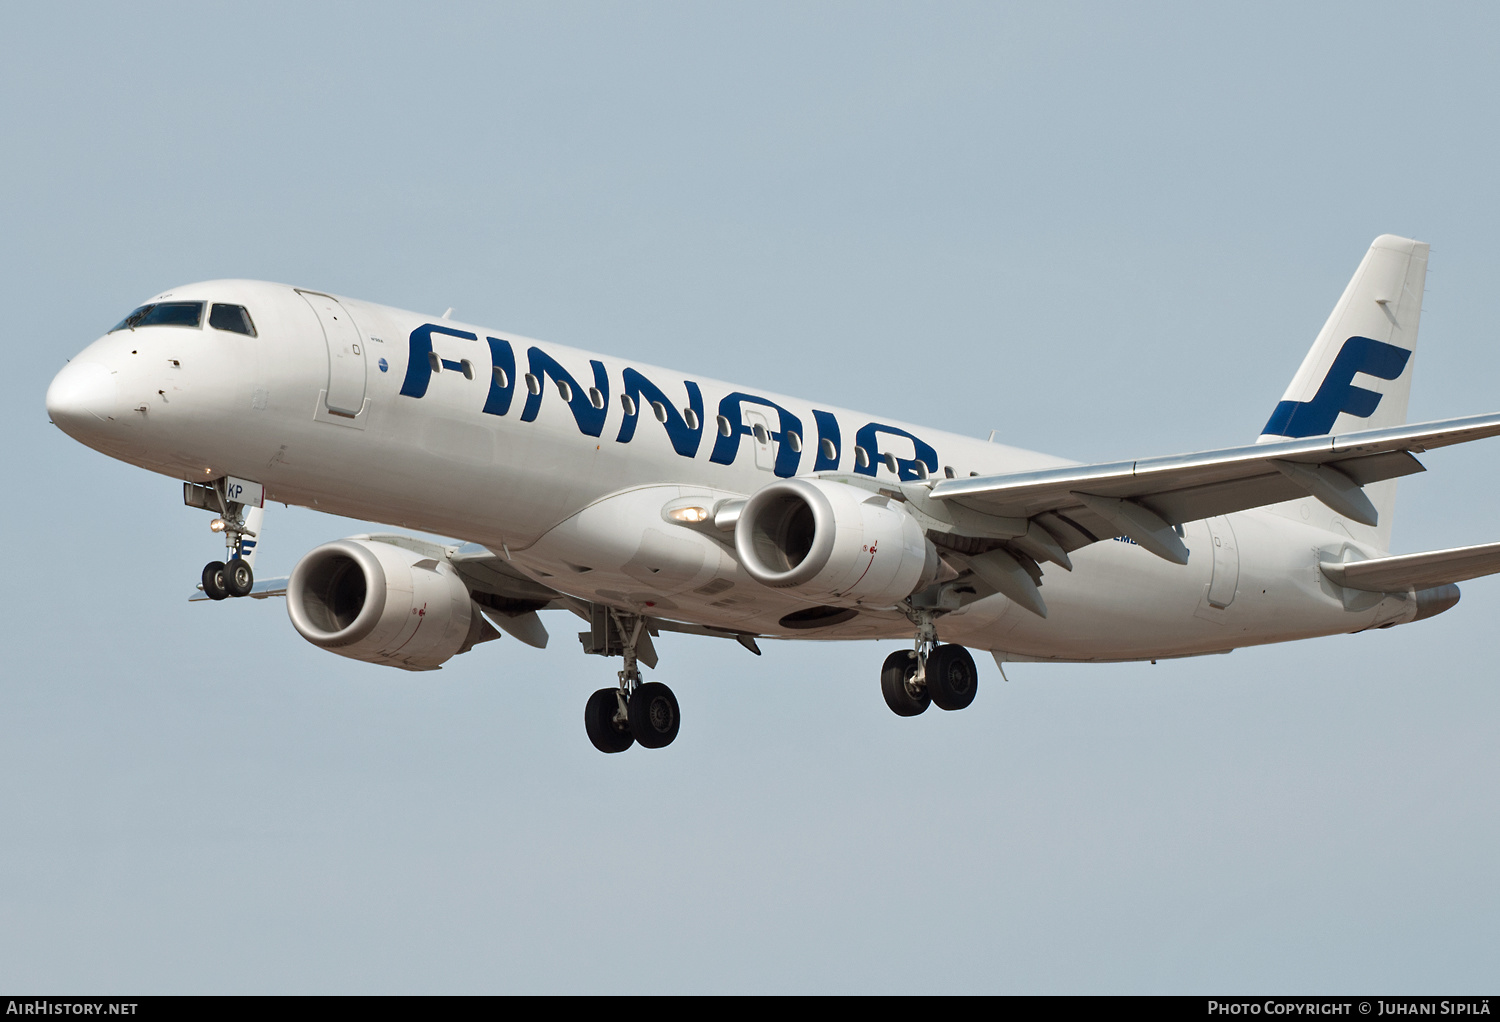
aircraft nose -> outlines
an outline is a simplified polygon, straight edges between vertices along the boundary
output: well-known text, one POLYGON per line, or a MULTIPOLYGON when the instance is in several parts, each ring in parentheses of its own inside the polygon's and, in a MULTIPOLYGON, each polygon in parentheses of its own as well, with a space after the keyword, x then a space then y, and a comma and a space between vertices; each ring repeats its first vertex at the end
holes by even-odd
POLYGON ((94 432, 109 424, 119 416, 120 394, 114 375, 107 367, 97 362, 73 360, 60 371, 49 386, 46 396, 46 406, 51 420, 70 435, 94 432))

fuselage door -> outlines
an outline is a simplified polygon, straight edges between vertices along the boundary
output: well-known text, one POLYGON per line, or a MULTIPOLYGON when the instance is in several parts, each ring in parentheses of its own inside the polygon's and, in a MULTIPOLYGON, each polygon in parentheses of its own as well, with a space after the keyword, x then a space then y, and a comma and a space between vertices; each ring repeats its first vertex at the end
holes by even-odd
POLYGON ((745 409, 743 414, 746 423, 751 427, 754 444, 756 465, 760 469, 767 471, 774 471, 777 451, 775 441, 771 438, 769 421, 764 413, 756 409, 745 409))
POLYGON ((1213 546, 1213 572, 1206 598, 1210 606, 1221 609, 1227 608, 1234 600, 1239 580, 1239 559, 1234 533, 1228 518, 1223 516, 1206 520, 1213 546))
POLYGON ((321 293, 298 291, 312 308, 321 324, 327 349, 329 366, 328 381, 325 400, 328 411, 334 414, 349 417, 357 416, 363 408, 366 392, 366 366, 364 352, 365 344, 351 317, 336 299, 321 293))

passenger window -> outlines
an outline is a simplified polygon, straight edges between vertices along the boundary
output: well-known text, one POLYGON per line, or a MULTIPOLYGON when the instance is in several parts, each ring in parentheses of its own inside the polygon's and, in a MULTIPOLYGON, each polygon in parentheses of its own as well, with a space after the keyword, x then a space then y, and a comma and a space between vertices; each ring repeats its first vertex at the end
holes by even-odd
POLYGON ((253 337, 257 336, 253 323, 246 309, 240 306, 216 303, 212 305, 208 324, 216 329, 240 333, 253 337))

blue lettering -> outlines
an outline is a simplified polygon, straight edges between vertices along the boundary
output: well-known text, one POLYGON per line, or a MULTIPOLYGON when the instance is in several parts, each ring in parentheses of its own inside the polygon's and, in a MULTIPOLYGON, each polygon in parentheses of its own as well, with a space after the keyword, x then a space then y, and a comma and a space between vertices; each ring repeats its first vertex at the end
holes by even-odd
POLYGON ((754 434, 752 428, 743 421, 742 405, 747 403, 775 409, 778 414, 779 431, 770 433, 772 439, 778 441, 778 451, 774 467, 774 475, 784 478, 794 476, 802 455, 784 440, 786 432, 796 432, 800 437, 802 428, 800 419, 788 410, 769 400, 740 392, 732 392, 720 401, 719 414, 731 425, 728 437, 720 432, 710 458, 712 462, 725 465, 732 464, 739 450, 741 436, 754 434))
POLYGON ((616 440, 620 443, 628 443, 634 436, 643 404, 660 404, 666 416, 664 426, 674 449, 679 455, 690 458, 695 457, 701 443, 704 424, 703 419, 704 403, 699 385, 691 381, 684 381, 695 426, 690 427, 684 415, 675 407, 662 390, 633 368, 623 370, 622 393, 630 397, 632 411, 623 418, 616 440))
POLYGON ((502 416, 508 413, 512 402, 516 381, 514 352, 509 342, 495 337, 486 337, 492 355, 492 370, 489 388, 485 404, 482 410, 484 413, 502 416), (501 375, 505 381, 505 387, 500 385, 501 375))
POLYGON ((839 425, 835 416, 828 411, 814 410, 813 415, 818 428, 819 438, 814 470, 818 472, 837 469, 841 452, 841 437, 839 425), (832 451, 831 457, 825 453, 823 441, 831 443, 832 451))
MULTIPOLYGON (((634 439, 643 409, 660 406, 668 439, 677 455, 693 459, 701 448, 705 426, 703 393, 696 382, 684 380, 688 408, 677 407, 661 388, 633 367, 622 371, 622 391, 629 399, 630 414, 624 415, 615 442, 628 443, 634 439)), ((602 361, 590 359, 594 388, 583 387, 567 369, 537 346, 526 349, 530 373, 537 380, 537 393, 528 392, 520 417, 525 423, 537 420, 548 380, 564 392, 576 425, 587 436, 600 437, 608 415, 609 381, 602 361)), ((754 436, 754 427, 745 422, 744 405, 775 410, 778 427, 768 437, 777 444, 773 473, 780 478, 795 476, 802 456, 786 438, 793 433, 804 443, 802 420, 797 415, 773 401, 750 393, 732 392, 719 401, 718 415, 728 424, 728 436, 719 429, 709 460, 727 466, 736 460, 743 436, 754 436)), ((416 398, 425 396, 437 367, 463 372, 471 363, 435 356, 432 341, 434 334, 477 342, 475 333, 429 323, 411 331, 409 360, 399 394, 416 398)), ((870 454, 870 464, 854 471, 873 477, 886 453, 880 447, 880 435, 904 438, 912 444, 912 457, 896 457, 897 475, 906 482, 938 471, 937 455, 933 447, 901 428, 870 422, 859 430, 855 441, 870 454)), ((517 356, 510 341, 486 335, 491 357, 491 373, 482 414, 508 416, 517 392, 517 356)), ((813 409, 817 435, 813 472, 836 470, 842 458, 842 431, 834 413, 813 409)))
POLYGON ((1402 374, 1411 354, 1408 350, 1369 338, 1354 335, 1346 340, 1314 397, 1308 402, 1285 401, 1279 402, 1262 433, 1297 438, 1325 435, 1330 432, 1339 414, 1345 412, 1366 419, 1374 413, 1382 397, 1380 393, 1352 385, 1353 378, 1358 372, 1386 380, 1394 380, 1402 374))
POLYGON ((935 473, 938 468, 938 460, 935 449, 909 432, 900 428, 872 422, 860 428, 856 436, 856 444, 868 452, 870 462, 864 467, 855 466, 854 472, 874 477, 877 473, 878 465, 887 453, 879 448, 879 434, 906 438, 912 442, 914 458, 896 458, 897 474, 902 481, 910 481, 925 477, 917 468, 919 463, 924 464, 928 473, 935 473))
MULTIPOLYGON (((399 394, 419 399, 426 394, 433 371, 430 357, 433 352, 431 336, 435 333, 467 340, 478 340, 475 334, 433 324, 425 324, 412 331, 410 338, 410 352, 406 374, 399 394)), ((461 365, 444 361, 445 365, 461 370, 461 365)))
MULTIPOLYGON (((555 381, 567 383, 570 393, 568 402, 578 428, 586 435, 596 437, 601 435, 608 409, 609 384, 603 364, 597 360, 591 360, 595 381, 595 386, 602 398, 599 405, 595 406, 585 388, 580 386, 570 373, 546 353, 534 346, 528 349, 529 372, 541 382, 548 376, 555 381)), ((535 394, 529 393, 521 415, 521 421, 530 422, 536 419, 542 403, 542 394, 546 389, 544 383, 535 394)))

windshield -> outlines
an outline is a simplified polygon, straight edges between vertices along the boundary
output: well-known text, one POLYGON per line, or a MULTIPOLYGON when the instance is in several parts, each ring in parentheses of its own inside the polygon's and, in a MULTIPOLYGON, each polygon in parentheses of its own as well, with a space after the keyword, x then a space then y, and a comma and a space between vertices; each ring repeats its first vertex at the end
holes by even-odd
POLYGON ((135 310, 113 328, 110 332, 147 326, 170 326, 200 327, 204 304, 200 302, 162 302, 145 305, 135 310))

